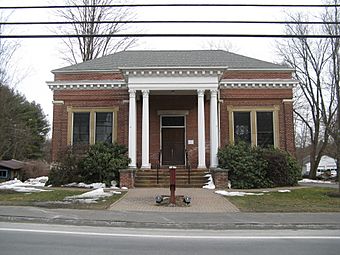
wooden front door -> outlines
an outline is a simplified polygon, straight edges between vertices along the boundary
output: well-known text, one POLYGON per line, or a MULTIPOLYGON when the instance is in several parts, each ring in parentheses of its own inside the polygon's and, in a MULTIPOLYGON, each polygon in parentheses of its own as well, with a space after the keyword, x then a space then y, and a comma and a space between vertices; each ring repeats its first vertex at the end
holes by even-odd
POLYGON ((185 128, 162 128, 162 165, 184 165, 185 163, 185 143, 184 145, 185 137, 185 128))

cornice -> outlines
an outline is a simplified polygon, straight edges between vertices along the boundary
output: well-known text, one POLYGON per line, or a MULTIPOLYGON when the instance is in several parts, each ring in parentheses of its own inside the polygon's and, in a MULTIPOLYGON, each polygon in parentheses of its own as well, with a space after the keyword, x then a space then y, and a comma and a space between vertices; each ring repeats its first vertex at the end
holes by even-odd
POLYGON ((57 90, 74 89, 78 90, 101 89, 125 88, 127 88, 125 81, 119 80, 115 81, 109 80, 111 81, 54 81, 46 82, 49 87, 52 91, 57 90))

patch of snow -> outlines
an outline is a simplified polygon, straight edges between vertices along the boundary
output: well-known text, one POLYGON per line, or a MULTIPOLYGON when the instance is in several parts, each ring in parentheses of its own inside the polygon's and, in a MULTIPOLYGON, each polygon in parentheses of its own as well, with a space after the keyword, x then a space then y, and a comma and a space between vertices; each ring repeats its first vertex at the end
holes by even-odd
POLYGON ((31 178, 29 179, 24 182, 25 186, 26 185, 37 187, 44 187, 47 181, 48 181, 48 177, 46 176, 41 176, 43 177, 31 178))
POLYGON ((92 191, 90 191, 79 195, 69 196, 64 198, 67 200, 77 199, 82 198, 80 199, 89 198, 95 198, 100 199, 98 198, 110 196, 112 195, 109 193, 105 193, 103 188, 98 188, 100 189, 96 189, 92 191))
POLYGON ((219 194, 225 196, 243 196, 250 195, 259 196, 264 195, 263 193, 259 193, 243 192, 230 192, 222 190, 215 191, 216 194, 219 194))
POLYGON ((71 183, 63 185, 65 187, 73 187, 84 188, 93 189, 106 188, 105 183, 95 183, 87 184, 82 182, 78 183, 74 182, 72 183, 71 183))
POLYGON ((97 203, 97 200, 104 197, 109 197, 115 194, 121 194, 121 192, 117 191, 115 191, 105 192, 103 188, 99 188, 79 195, 69 196, 64 198, 65 201, 72 201, 80 203, 97 203))
POLYGON ((297 182, 300 183, 317 183, 326 184, 330 184, 333 182, 329 181, 316 180, 310 179, 303 179, 297 182))
POLYGON ((206 189, 210 189, 211 190, 215 189, 215 187, 212 176, 210 175, 212 174, 208 174, 206 175, 205 176, 205 177, 209 177, 209 179, 207 183, 202 188, 206 189))
POLYGON ((36 192, 51 191, 49 190, 40 189, 37 187, 44 187, 46 182, 48 181, 48 177, 43 176, 43 177, 33 178, 26 180, 25 182, 21 182, 21 181, 16 179, 0 183, 0 190, 12 190, 18 192, 28 193, 32 192, 36 192))
POLYGON ((291 190, 278 190, 279 193, 287 193, 291 192, 291 190))

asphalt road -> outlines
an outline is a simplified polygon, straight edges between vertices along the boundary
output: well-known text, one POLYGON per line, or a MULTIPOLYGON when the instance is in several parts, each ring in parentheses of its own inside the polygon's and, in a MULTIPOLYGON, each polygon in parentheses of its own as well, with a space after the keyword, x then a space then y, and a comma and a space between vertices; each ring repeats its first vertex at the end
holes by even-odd
POLYGON ((183 254, 189 255, 210 254, 235 254, 239 255, 246 254, 276 255, 285 254, 314 255, 339 254, 340 246, 340 230, 243 230, 225 231, 191 230, 138 229, 129 229, 106 227, 95 227, 37 224, 5 223, 0 223, 0 253, 5 255, 17 254, 51 255, 58 254, 78 255, 109 254, 130 254, 148 255, 183 254))

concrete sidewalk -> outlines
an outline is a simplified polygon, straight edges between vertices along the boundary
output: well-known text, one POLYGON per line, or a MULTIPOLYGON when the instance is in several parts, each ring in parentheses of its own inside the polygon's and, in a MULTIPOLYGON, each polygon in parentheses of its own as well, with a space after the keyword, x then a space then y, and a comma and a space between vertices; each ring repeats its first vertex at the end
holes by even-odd
POLYGON ((340 213, 203 213, 181 212, 143 212, 123 211, 101 210, 83 210, 61 209, 48 209, 35 207, 17 206, 0 206, 0 221, 11 222, 26 222, 58 224, 95 226, 128 227, 139 228, 161 228, 184 229, 205 229, 216 230, 239 229, 340 229, 340 213))
POLYGON ((109 210, 122 211, 149 212, 182 212, 205 213, 216 213, 239 212, 238 208, 235 206, 225 198, 220 195, 214 193, 214 191, 200 188, 176 188, 176 195, 185 195, 192 198, 190 206, 184 207, 180 207, 158 206, 155 202, 155 197, 158 195, 169 195, 170 193, 169 188, 137 188, 129 190, 127 194, 119 201, 111 206, 109 210))

